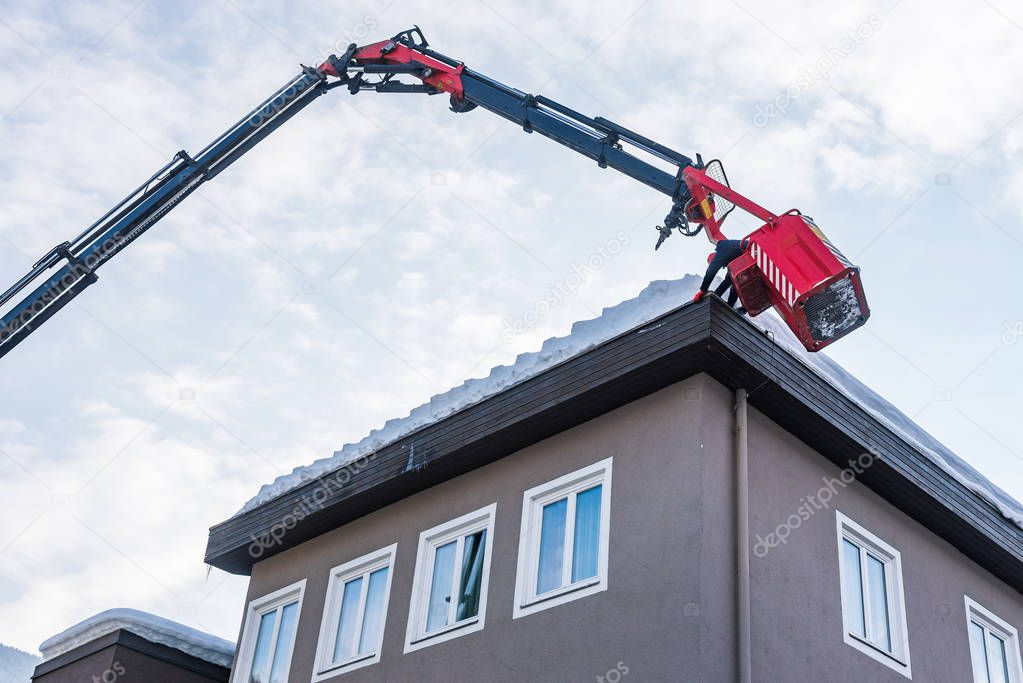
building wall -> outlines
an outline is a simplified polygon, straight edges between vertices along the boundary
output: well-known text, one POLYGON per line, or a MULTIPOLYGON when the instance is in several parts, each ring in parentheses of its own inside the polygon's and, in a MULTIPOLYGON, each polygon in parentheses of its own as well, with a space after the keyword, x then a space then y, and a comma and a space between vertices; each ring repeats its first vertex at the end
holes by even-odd
POLYGON ((330 568, 396 542, 398 546, 380 663, 337 676, 338 681, 379 681, 383 680, 592 681, 614 669, 635 681, 733 680, 734 548, 727 530, 733 525, 730 509, 730 392, 703 376, 675 385, 479 469, 443 483, 255 565, 247 599, 257 598, 306 577, 307 581, 290 681, 310 680, 330 568), (613 455, 608 591, 513 620, 512 613, 523 491, 613 455), (497 509, 485 629, 405 655, 403 651, 419 532, 495 502, 497 509))
MULTIPOLYGON (((253 568, 247 601, 307 578, 290 681, 310 680, 328 577, 332 567, 396 542, 398 546, 380 663, 337 676, 337 681, 522 681, 596 681, 621 664, 629 669, 623 681, 736 681, 733 425, 733 393, 701 374, 495 462, 413 496, 264 561, 253 568), (608 591, 515 620, 511 619, 523 490, 614 455, 608 591), (406 654, 403 649, 419 532, 495 502, 497 511, 485 630, 406 654)), ((855 483, 838 489, 827 505, 791 530, 785 543, 752 558, 753 681, 817 680, 841 683, 908 680, 844 642, 836 533, 836 509, 901 551, 913 679, 919 681, 971 681, 964 593, 1023 630, 1023 597, 868 489, 855 483)), ((754 541, 779 528, 840 469, 758 412, 750 410, 751 533, 754 541)))
POLYGON ((1023 597, 924 527, 857 482, 844 486, 832 484, 835 494, 826 507, 798 524, 785 522, 806 502, 806 496, 817 495, 828 480, 839 477, 840 469, 756 411, 751 411, 750 436, 751 530, 755 545, 758 533, 762 539, 782 525, 792 528, 785 543, 765 551, 754 546, 752 561, 754 681, 791 680, 824 680, 836 683, 904 681, 909 679, 844 643, 836 526, 836 509, 901 552, 912 675, 913 681, 972 681, 964 593, 1017 628, 1023 630, 1023 597))

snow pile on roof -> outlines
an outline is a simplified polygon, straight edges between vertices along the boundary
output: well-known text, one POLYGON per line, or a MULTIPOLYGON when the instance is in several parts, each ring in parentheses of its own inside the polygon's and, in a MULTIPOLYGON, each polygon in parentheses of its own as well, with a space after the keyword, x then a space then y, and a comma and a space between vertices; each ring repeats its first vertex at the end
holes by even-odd
POLYGON ((133 609, 118 608, 107 610, 92 616, 43 642, 39 648, 46 661, 112 632, 123 629, 149 641, 176 649, 208 662, 225 667, 231 666, 236 646, 229 641, 158 616, 133 609))
MULTIPOLYGON (((486 378, 470 380, 444 393, 435 396, 403 418, 390 420, 359 442, 345 445, 331 456, 297 468, 264 487, 236 513, 241 514, 398 440, 417 430, 512 386, 616 336, 665 314, 691 299, 699 287, 702 277, 690 274, 678 280, 652 282, 635 298, 604 309, 599 318, 575 323, 569 335, 546 340, 539 351, 519 355, 513 364, 494 368, 486 378)), ((1015 523, 1023 527, 1023 506, 988 480, 917 425, 909 418, 822 353, 809 354, 778 316, 769 313, 750 320, 788 352, 868 411, 968 488, 982 496, 1015 523)))
POLYGON ((331 456, 297 468, 260 489, 257 495, 246 503, 236 515, 241 514, 361 457, 365 456, 419 429, 504 390, 613 337, 678 307, 680 303, 692 298, 702 278, 689 275, 679 280, 653 282, 636 298, 605 309, 599 318, 574 323, 568 336, 548 339, 542 345, 540 351, 520 354, 512 365, 494 367, 487 377, 469 380, 446 392, 432 397, 429 402, 412 410, 408 416, 387 421, 382 428, 373 431, 359 442, 345 445, 331 456))

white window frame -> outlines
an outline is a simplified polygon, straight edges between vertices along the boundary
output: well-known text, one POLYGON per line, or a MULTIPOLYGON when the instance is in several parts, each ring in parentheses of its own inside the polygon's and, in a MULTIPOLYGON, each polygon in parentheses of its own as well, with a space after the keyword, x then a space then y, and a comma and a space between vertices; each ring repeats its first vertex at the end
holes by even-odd
MULTIPOLYGON (((520 618, 559 605, 607 590, 608 574, 608 553, 610 526, 610 502, 613 458, 609 457, 524 492, 521 522, 513 618, 520 618), (566 539, 572 539, 575 519, 572 495, 598 485, 602 486, 597 576, 567 585, 538 596, 536 592, 542 513, 544 505, 569 495, 570 506, 566 516, 566 539)), ((566 543, 564 565, 569 572, 571 564, 569 543, 566 543)))
MULTIPOLYGON (((838 546, 839 586, 842 604, 842 626, 844 642, 910 679, 912 676, 902 568, 900 552, 868 530, 836 510, 836 522, 838 546), (865 563, 862 558, 865 549, 884 563, 887 594, 890 633, 893 652, 888 652, 850 632, 846 625, 846 615, 850 606, 846 604, 844 587, 846 578, 843 556, 843 542, 845 538, 861 548, 861 571, 865 571, 865 563)), ((864 599, 865 618, 869 624, 869 601, 864 599)))
MULTIPOLYGON (((249 602, 246 610, 244 627, 239 647, 238 663, 233 669, 231 679, 234 683, 243 683, 248 680, 253 662, 260 621, 263 615, 293 602, 297 601, 296 636, 291 651, 288 656, 287 671, 290 677, 291 664, 297 642, 297 631, 301 615, 306 583, 306 578, 249 602)), ((270 658, 271 663, 275 653, 277 636, 281 619, 278 618, 274 626, 274 632, 271 639, 272 647, 270 658)))
MULTIPOLYGON (((1009 667, 1009 683, 1023 683, 1023 665, 1021 661, 1019 641, 1017 629, 988 610, 965 594, 964 598, 967 621, 967 636, 970 646, 971 664, 973 655, 972 646, 972 641, 969 641, 969 628, 971 622, 976 622, 988 632, 1005 641, 1007 662, 1009 667)), ((974 683, 988 683, 984 681, 974 683)))
MULTIPOLYGON (((410 605, 404 652, 407 653, 484 629, 493 543, 496 502, 485 507, 424 531, 420 535, 410 605), (464 537, 486 529, 480 601, 477 615, 448 625, 427 634, 425 629, 428 612, 436 548, 458 539, 460 549, 464 537)), ((460 573, 457 569, 461 553, 456 551, 456 567, 454 581, 458 582, 460 573)))
MULTIPOLYGON (((382 645, 386 628, 387 615, 397 547, 396 543, 335 567, 330 570, 320 630, 318 638, 311 683, 316 683, 379 662, 381 658, 382 645), (387 581, 385 588, 379 643, 373 652, 356 656, 336 665, 332 660, 345 585, 348 581, 381 569, 388 568, 387 581)), ((361 630, 362 606, 357 621, 361 630)), ((363 590, 368 592, 368 583, 363 590)), ((361 600, 365 601, 365 591, 361 600)))

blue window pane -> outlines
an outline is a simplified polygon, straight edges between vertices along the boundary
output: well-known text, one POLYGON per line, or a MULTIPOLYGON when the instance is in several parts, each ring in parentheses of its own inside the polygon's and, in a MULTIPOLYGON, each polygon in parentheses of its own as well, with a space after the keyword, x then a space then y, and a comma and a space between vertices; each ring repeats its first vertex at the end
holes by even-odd
POLYGON ((988 671, 987 650, 985 640, 985 636, 983 628, 972 620, 969 625, 969 631, 974 679, 975 683, 990 683, 990 679, 988 676, 988 671))
POLYGON ((276 611, 272 611, 261 616, 250 675, 249 683, 267 683, 267 671, 271 646, 271 641, 276 621, 276 611))
POLYGON ((870 631, 870 640, 889 652, 892 651, 888 606, 888 598, 884 563, 868 553, 867 558, 867 566, 871 620, 870 631))
POLYGON ((449 622, 450 607, 452 598, 451 593, 455 567, 455 557, 457 541, 452 541, 435 549, 433 573, 428 609, 426 631, 429 632, 441 627, 446 626, 449 622))
POLYGON ((1000 638, 988 632, 988 652, 989 674, 991 683, 1009 683, 1008 665, 1005 648, 1005 642, 1000 638))
POLYGON ((563 578, 566 521, 567 513, 567 498, 545 505, 542 514, 539 561, 537 584, 537 595, 561 587, 563 578))
POLYGON ((280 626, 275 647, 270 677, 270 683, 286 683, 288 676, 288 669, 295 639, 298 616, 298 602, 287 604, 282 610, 280 626))
POLYGON ((861 576, 860 549, 856 545, 847 540, 843 539, 842 551, 843 575, 843 593, 846 612, 845 616, 846 628, 848 632, 864 638, 866 634, 866 628, 864 612, 863 589, 861 576))
POLYGON ((456 621, 461 621, 478 615, 482 584, 484 559, 486 543, 486 530, 482 530, 464 538, 462 563, 459 584, 459 596, 456 614, 456 621))
POLYGON ((355 653, 355 635, 358 631, 356 622, 362 592, 363 578, 359 577, 346 583, 343 592, 341 611, 338 626, 333 657, 334 662, 341 662, 351 658, 355 653))
POLYGON ((383 568, 370 573, 369 582, 358 653, 365 654, 376 651, 379 645, 384 615, 384 603, 386 595, 386 587, 389 569, 383 568))
POLYGON ((575 582, 596 576, 599 551, 602 486, 598 485, 578 494, 576 500, 575 525, 574 532, 571 582, 575 582))

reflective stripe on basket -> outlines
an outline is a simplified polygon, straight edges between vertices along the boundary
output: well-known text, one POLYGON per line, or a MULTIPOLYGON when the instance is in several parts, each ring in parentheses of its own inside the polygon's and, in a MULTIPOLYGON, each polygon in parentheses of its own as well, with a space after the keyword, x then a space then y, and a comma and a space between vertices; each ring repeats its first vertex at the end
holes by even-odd
POLYGON ((774 286, 777 291, 786 299, 790 306, 794 305, 795 301, 801 295, 798 291, 764 251, 760 247, 757 243, 751 241, 750 252, 760 270, 774 286))

